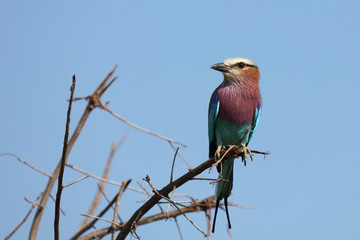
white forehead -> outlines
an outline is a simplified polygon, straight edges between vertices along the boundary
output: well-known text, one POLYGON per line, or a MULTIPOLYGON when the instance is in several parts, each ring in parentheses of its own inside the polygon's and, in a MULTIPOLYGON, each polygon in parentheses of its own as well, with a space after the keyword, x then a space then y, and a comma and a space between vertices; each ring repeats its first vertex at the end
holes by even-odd
POLYGON ((228 66, 232 66, 238 63, 243 62, 246 64, 252 65, 253 66, 257 66, 255 62, 254 62, 249 59, 241 57, 236 57, 232 58, 229 58, 224 61, 224 65, 228 66))

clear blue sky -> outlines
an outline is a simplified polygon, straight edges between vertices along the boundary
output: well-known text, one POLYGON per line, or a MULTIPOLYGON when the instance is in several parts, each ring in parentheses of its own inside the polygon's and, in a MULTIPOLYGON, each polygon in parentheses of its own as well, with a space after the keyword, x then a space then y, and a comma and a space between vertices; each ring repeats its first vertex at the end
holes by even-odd
MULTIPOLYGON (((234 187, 230 201, 255 208, 251 210, 231 208, 232 239, 260 240, 265 239, 358 239, 360 234, 359 153, 358 155, 360 113, 358 105, 360 48, 360 6, 358 1, 179 1, 64 1, 15 1, 3 0, 0 4, 0 100, 2 104, 0 123, 0 153, 8 152, 13 153, 49 173, 53 171, 61 155, 69 88, 73 73, 77 76, 76 96, 84 96, 92 92, 105 75, 118 63, 117 80, 104 96, 111 109, 134 123, 187 144, 180 152, 193 167, 207 159, 208 150, 207 129, 207 113, 208 101, 213 90, 222 80, 221 74, 210 69, 211 65, 229 57, 240 56, 252 59, 259 65, 264 106, 259 125, 250 145, 252 149, 272 151, 266 160, 259 156, 245 167, 238 161, 235 166, 234 187)), ((133 129, 101 110, 94 110, 69 157, 69 162, 95 174, 101 175, 113 141, 117 141, 129 131, 128 138, 115 157, 110 179, 120 182, 132 178, 132 187, 137 187, 136 183, 148 174, 157 188, 164 186, 169 180, 173 151, 166 142, 133 129)), ((35 199, 45 186, 48 179, 10 157, 2 157, 0 175, 1 198, 0 211, 2 216, 0 238, 4 238, 22 219, 31 206, 22 198, 35 199)), ((95 180, 88 179, 64 190, 62 207, 68 215, 61 217, 61 239, 68 239, 77 228, 97 189, 95 180)), ((144 239, 159 239, 160 230, 162 239, 179 239, 175 222, 164 221, 137 228, 137 232, 144 239)), ((176 191, 201 199, 212 195, 215 189, 206 182, 193 181, 176 191)), ((37 239, 53 239, 53 222, 54 202, 48 202, 37 239)), ((129 191, 124 196, 120 208, 120 214, 126 221, 140 205, 134 201, 145 199, 143 195, 129 191)), ((201 239, 202 235, 182 217, 178 218, 185 239, 201 239)), ((220 210, 216 232, 210 239, 228 239, 225 213, 220 210)), ((75 127, 86 103, 77 101, 73 107, 71 130, 75 127)), ((33 215, 12 239, 26 239, 33 215)), ((206 229, 204 213, 188 214, 201 228, 206 229)), ((64 181, 68 183, 83 176, 67 168, 64 181)), ((179 160, 175 167, 175 177, 187 172, 186 165, 179 160)), ((118 191, 118 187, 107 185, 106 192, 111 197, 118 191)), ((202 177, 216 177, 214 172, 202 177)))

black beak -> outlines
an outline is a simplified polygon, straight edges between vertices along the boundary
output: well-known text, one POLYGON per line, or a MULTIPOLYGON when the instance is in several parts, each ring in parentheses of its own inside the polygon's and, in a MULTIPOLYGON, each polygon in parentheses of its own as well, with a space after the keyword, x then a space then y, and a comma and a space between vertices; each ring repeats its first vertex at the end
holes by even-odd
POLYGON ((223 72, 229 72, 229 67, 225 65, 222 63, 218 63, 213 65, 212 64, 211 68, 218 71, 223 72))

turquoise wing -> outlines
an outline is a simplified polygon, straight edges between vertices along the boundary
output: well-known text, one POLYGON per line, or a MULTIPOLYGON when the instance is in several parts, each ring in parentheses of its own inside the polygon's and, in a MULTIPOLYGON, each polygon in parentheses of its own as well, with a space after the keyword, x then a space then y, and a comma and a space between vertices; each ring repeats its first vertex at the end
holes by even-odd
POLYGON ((217 91, 217 88, 213 93, 210 100, 209 104, 208 117, 208 127, 209 147, 209 158, 213 157, 217 148, 215 130, 216 125, 215 127, 216 120, 218 116, 219 111, 220 103, 217 91))
POLYGON ((250 131, 248 140, 246 144, 247 146, 250 141, 256 128, 260 117, 262 106, 262 97, 260 94, 260 97, 256 109, 255 107, 253 118, 251 127, 251 131, 250 131))

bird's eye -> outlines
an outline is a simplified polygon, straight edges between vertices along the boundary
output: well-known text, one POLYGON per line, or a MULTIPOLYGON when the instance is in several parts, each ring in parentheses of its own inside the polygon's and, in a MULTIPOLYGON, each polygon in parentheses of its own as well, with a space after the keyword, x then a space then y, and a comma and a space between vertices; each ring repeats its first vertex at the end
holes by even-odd
POLYGON ((247 65, 245 63, 241 62, 236 65, 241 69, 245 67, 247 65))

